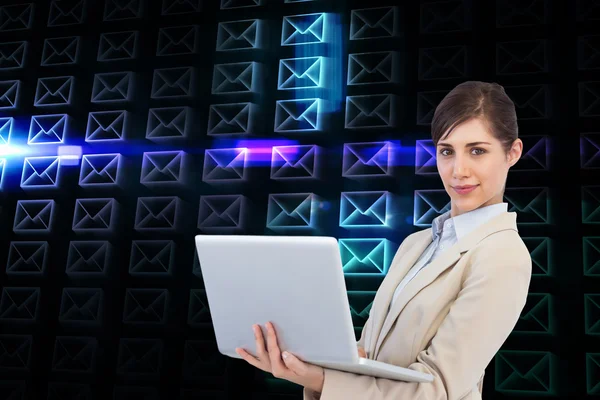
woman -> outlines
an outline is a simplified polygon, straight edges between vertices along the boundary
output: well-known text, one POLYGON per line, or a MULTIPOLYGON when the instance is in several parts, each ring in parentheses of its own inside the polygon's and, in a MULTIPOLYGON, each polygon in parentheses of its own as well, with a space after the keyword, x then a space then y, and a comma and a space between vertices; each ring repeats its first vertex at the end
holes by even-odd
POLYGON ((485 369, 512 331, 525 304, 531 276, 531 257, 517 231, 515 212, 507 212, 507 204, 502 202, 508 170, 520 159, 523 147, 518 131, 514 105, 499 84, 471 81, 460 84, 449 93, 437 107, 432 123, 432 135, 437 155, 437 167, 445 189, 451 200, 451 210, 435 219, 431 228, 409 235, 400 246, 388 272, 376 294, 370 314, 358 343, 359 351, 369 358, 431 374, 435 377, 433 383, 402 382, 325 369, 302 361, 293 355, 280 352, 272 325, 268 322, 266 342, 261 332, 254 327, 257 340, 258 359, 239 348, 238 353, 251 364, 278 377, 304 386, 304 399, 340 400, 357 399, 449 400, 480 399, 485 369))

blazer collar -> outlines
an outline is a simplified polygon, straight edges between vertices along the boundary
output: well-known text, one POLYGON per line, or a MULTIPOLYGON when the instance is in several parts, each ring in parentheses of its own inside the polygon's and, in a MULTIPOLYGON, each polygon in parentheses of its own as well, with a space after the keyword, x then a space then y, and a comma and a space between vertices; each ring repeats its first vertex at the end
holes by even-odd
POLYGON ((432 241, 431 228, 422 231, 417 233, 413 245, 397 255, 399 260, 392 266, 377 292, 371 309, 373 321, 371 329, 367 334, 365 346, 370 359, 376 359, 380 349, 394 325, 397 318, 408 302, 421 290, 433 282, 441 273, 455 264, 465 252, 474 247, 483 239, 495 233, 506 230, 518 231, 516 224, 516 212, 506 212, 498 215, 473 230, 443 252, 415 276, 404 288, 398 296, 391 309, 389 307, 396 287, 432 241))

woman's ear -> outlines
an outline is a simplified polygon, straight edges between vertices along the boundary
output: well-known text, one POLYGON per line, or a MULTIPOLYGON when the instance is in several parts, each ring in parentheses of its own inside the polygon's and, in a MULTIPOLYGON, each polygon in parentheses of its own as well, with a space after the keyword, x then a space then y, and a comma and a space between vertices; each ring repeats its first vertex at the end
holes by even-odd
POLYGON ((511 148, 508 153, 507 158, 508 156, 509 167, 511 167, 517 163, 521 157, 523 149, 523 143, 521 139, 517 138, 512 144, 511 148))

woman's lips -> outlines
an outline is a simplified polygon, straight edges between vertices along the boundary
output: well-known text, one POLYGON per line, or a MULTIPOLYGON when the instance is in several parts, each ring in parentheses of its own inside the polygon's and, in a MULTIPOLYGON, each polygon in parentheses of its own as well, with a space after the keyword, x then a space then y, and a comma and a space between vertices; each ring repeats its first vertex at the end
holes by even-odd
POLYGON ((457 192, 457 193, 462 195, 467 194, 473 191, 479 185, 468 185, 470 186, 464 185, 466 186, 456 186, 452 188, 457 192))

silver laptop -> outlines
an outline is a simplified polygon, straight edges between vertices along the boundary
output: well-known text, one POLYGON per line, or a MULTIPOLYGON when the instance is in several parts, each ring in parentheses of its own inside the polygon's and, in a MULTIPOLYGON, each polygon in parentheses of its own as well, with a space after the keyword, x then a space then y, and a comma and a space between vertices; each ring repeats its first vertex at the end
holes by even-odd
POLYGON ((306 362, 332 369, 402 381, 433 382, 434 376, 413 370, 359 357, 342 267, 339 248, 336 239, 330 237, 207 235, 197 235, 195 240, 209 307, 219 350, 224 355, 235 358, 241 358, 234 350, 239 346, 256 356, 256 347, 252 324, 260 324, 266 337, 265 323, 270 320, 276 328, 280 350, 287 350, 306 362))

